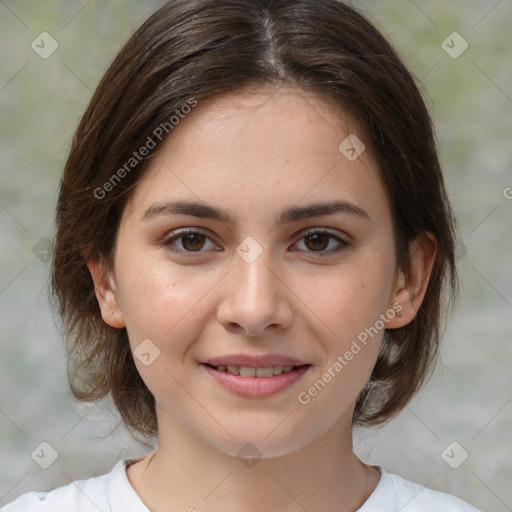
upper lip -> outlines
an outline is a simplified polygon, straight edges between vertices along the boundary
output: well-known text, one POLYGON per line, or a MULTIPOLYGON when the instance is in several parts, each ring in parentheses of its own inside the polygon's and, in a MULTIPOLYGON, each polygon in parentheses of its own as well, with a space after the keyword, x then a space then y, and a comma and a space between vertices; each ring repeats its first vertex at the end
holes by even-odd
POLYGON ((215 366, 223 365, 228 366, 250 367, 261 368, 275 366, 285 366, 287 365, 298 366, 309 364, 301 360, 284 355, 272 354, 261 355, 257 356, 245 354, 232 354, 230 355, 220 356, 203 361, 203 363, 215 366))

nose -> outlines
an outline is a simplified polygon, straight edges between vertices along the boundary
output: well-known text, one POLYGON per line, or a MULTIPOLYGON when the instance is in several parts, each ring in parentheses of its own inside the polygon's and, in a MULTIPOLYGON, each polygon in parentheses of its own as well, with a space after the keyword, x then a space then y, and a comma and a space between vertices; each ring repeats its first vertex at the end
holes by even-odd
POLYGON ((290 301, 293 294, 287 286, 276 265, 272 268, 271 260, 265 256, 266 250, 255 260, 249 263, 235 253, 232 267, 225 279, 225 287, 221 303, 217 310, 217 319, 228 331, 239 332, 251 337, 262 337, 270 331, 274 332, 288 327, 292 320, 292 309, 290 301))

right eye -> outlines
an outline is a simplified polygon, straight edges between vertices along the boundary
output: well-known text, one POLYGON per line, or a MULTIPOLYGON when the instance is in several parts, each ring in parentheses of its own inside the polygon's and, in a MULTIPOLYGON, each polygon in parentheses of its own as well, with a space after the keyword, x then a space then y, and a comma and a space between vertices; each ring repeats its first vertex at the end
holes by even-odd
POLYGON ((196 230, 187 229, 176 232, 173 232, 162 241, 162 245, 171 249, 172 250, 188 256, 197 253, 206 252, 201 250, 205 245, 205 240, 210 240, 207 235, 196 230), (176 248, 176 243, 177 242, 182 248, 176 248))

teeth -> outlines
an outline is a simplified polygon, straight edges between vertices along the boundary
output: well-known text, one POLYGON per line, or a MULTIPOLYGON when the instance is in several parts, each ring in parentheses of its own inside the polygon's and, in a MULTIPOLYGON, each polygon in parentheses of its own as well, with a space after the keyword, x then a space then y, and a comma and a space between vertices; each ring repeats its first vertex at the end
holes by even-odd
POLYGON ((245 377, 255 377, 256 375, 256 368, 250 367, 240 367, 239 371, 239 375, 245 377))
POLYGON ((283 371, 283 366, 275 366, 273 369, 273 375, 280 375, 283 371))
POLYGON ((257 368, 255 372, 256 376, 259 377, 272 377, 273 375, 273 367, 266 367, 262 368, 257 368))
POLYGON ((242 367, 227 365, 219 365, 215 367, 217 371, 226 371, 231 374, 246 377, 270 377, 275 376, 292 371, 295 367, 293 365, 275 366, 254 368, 254 367, 242 367))

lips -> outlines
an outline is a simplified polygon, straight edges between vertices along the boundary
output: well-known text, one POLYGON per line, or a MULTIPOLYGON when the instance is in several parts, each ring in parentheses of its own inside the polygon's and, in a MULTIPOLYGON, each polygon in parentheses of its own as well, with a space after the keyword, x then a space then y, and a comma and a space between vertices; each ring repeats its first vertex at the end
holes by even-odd
POLYGON ((231 392, 247 398, 260 398, 275 394, 289 387, 302 377, 312 364, 287 356, 270 354, 259 356, 252 356, 244 354, 235 354, 227 356, 222 356, 204 361, 201 365, 214 380, 231 392))
POLYGON ((258 355, 238 354, 233 354, 231 355, 221 356, 214 358, 206 359, 203 363, 215 366, 223 365, 225 366, 248 367, 259 368, 279 366, 301 366, 309 363, 289 356, 274 354, 258 355))

